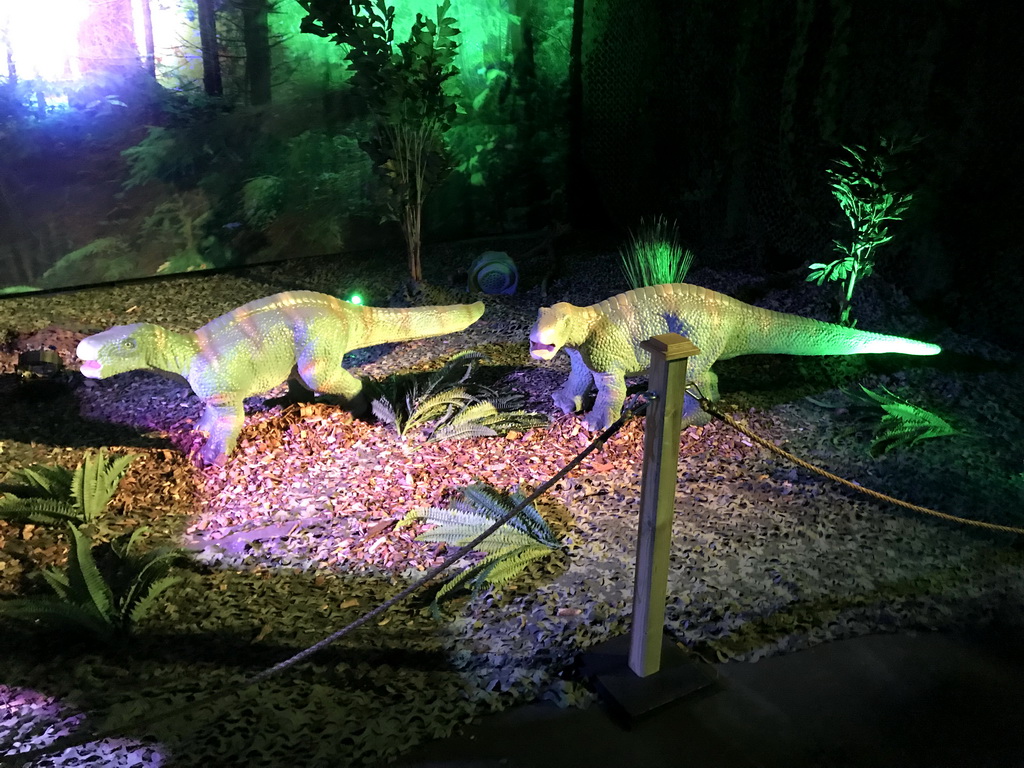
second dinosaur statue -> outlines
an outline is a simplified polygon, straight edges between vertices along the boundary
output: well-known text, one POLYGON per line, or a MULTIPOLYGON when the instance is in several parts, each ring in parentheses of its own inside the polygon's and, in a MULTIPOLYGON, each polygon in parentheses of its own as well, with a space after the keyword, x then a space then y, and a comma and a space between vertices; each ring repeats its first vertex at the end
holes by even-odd
MULTIPOLYGON (((595 383, 599 394, 586 422, 591 429, 605 429, 620 416, 626 393, 625 377, 644 372, 650 365, 650 354, 640 347, 641 342, 654 336, 672 332, 685 336, 701 350, 687 362, 687 380, 695 382, 710 401, 718 398, 717 376, 710 370, 714 362, 746 354, 833 355, 892 352, 916 355, 933 355, 942 351, 937 345, 883 334, 872 333, 756 307, 700 286, 680 283, 645 287, 621 293, 597 304, 581 307, 562 302, 541 309, 530 335, 530 354, 537 360, 550 360, 564 347, 571 361, 571 372, 565 384, 552 395, 555 403, 565 414, 581 410, 584 397, 595 383)), ((694 424, 704 418, 695 400, 687 395, 683 418, 694 424)))
POLYGON ((76 349, 84 376, 99 379, 134 370, 152 370, 184 378, 207 407, 197 429, 210 435, 199 455, 204 463, 223 463, 234 447, 244 422, 243 399, 270 390, 294 375, 313 392, 342 396, 351 402, 360 397, 362 382, 342 367, 342 358, 347 352, 372 345, 436 336, 463 330, 480 318, 484 311, 484 303, 392 309, 353 305, 326 294, 293 290, 250 302, 217 318, 192 333, 176 333, 160 326, 146 323, 118 326, 83 339, 76 349))

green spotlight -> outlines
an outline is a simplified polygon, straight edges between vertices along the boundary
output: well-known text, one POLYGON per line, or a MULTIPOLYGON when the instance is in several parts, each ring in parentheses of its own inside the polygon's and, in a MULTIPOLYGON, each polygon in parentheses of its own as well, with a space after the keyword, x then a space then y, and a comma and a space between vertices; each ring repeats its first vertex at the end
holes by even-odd
POLYGON ((357 305, 363 304, 363 299, 361 295, 357 293, 353 293, 348 300, 351 303, 357 305))

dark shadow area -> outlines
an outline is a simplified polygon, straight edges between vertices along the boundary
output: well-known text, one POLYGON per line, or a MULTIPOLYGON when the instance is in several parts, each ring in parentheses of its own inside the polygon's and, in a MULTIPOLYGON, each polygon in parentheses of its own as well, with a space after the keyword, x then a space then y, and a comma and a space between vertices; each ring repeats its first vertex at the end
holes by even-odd
POLYGON ((5 410, 16 412, 13 418, 0 420, 0 438, 21 443, 39 443, 67 447, 98 447, 116 445, 144 448, 171 448, 171 444, 165 439, 125 425, 96 421, 83 418, 75 391, 83 382, 83 377, 76 372, 65 372, 46 377, 24 378, 17 374, 0 374, 0 402, 5 403, 5 410))

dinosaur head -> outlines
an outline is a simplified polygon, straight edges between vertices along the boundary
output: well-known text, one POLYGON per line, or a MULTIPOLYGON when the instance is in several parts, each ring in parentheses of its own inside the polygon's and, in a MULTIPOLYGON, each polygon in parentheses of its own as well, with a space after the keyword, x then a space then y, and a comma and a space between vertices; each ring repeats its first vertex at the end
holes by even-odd
POLYGON ((85 338, 78 345, 76 353, 82 362, 81 373, 88 378, 100 379, 129 371, 153 367, 150 357, 150 352, 163 346, 161 339, 165 330, 159 326, 143 323, 129 325, 115 326, 105 331, 85 338))
POLYGON ((565 302, 560 302, 550 307, 544 307, 539 310, 538 318, 531 331, 530 338, 530 355, 537 360, 551 360, 569 339, 569 329, 572 312, 577 307, 565 302))

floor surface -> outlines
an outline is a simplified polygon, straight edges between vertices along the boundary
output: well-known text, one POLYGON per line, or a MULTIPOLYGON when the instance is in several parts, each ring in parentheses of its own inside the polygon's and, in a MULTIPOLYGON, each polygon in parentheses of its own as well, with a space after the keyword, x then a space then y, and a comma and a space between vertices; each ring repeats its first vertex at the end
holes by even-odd
POLYGON ((493 715, 454 737, 426 744, 392 764, 395 768, 657 768, 749 768, 848 768, 874 766, 897 768, 1024 768, 1024 630, 991 629, 973 634, 917 633, 871 636, 817 646, 809 650, 752 663, 714 664, 718 679, 713 688, 623 727, 604 704, 584 710, 561 710, 551 705, 536 704, 493 715))

